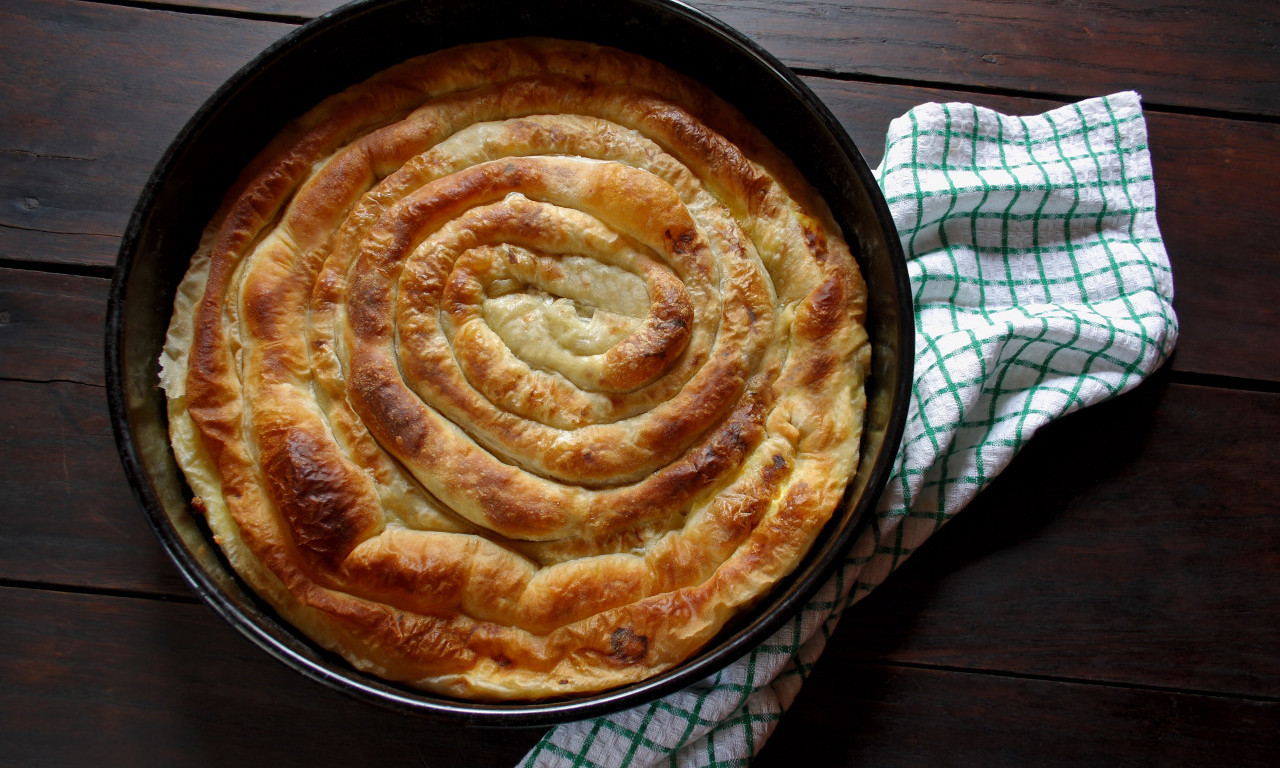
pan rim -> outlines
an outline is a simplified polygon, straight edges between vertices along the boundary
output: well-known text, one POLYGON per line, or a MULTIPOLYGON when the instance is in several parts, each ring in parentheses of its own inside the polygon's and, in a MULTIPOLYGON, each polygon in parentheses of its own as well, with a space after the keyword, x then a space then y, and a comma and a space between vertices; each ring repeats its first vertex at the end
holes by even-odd
MULTIPOLYGON (((406 688, 328 661, 328 652, 316 652, 284 621, 259 608, 256 613, 231 597, 193 555, 173 523, 152 483, 131 422, 125 365, 127 323, 124 308, 144 233, 173 168, 211 119, 268 67, 315 35, 403 0, 356 0, 295 29, 261 52, 218 88, 177 134, 142 190, 123 237, 108 298, 105 346, 108 405, 117 447, 130 485, 166 553, 198 596, 239 633, 290 668, 327 687, 400 712, 443 716, 475 725, 536 726, 600 716, 656 699, 715 673, 754 648, 794 615, 828 579, 859 532, 869 523, 875 501, 885 485, 905 423, 913 357, 914 329, 905 260, 887 205, 861 155, 835 117, 793 72, 752 40, 726 24, 676 0, 629 0, 628 4, 649 13, 662 14, 721 39, 771 76, 814 118, 844 154, 870 201, 889 253, 897 315, 896 365, 890 411, 883 422, 882 441, 860 498, 844 500, 839 511, 851 506, 848 522, 819 547, 817 542, 784 589, 780 584, 766 599, 769 609, 678 666, 638 683, 599 693, 552 701, 485 703, 455 699, 406 688)), ((249 590, 250 602, 260 600, 249 590)))

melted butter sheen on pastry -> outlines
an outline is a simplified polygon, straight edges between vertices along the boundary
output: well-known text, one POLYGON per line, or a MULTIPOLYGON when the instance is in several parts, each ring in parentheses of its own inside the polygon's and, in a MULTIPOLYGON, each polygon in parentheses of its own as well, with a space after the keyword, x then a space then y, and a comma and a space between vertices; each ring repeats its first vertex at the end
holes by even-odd
POLYGON ((293 624, 361 669, 431 691, 475 699, 526 699, 595 691, 643 679, 681 662, 796 566, 837 506, 858 459, 867 354, 864 283, 826 207, 789 163, 735 111, 701 87, 646 59, 589 44, 522 39, 462 47, 408 61, 327 100, 288 127, 246 170, 207 230, 178 296, 162 363, 174 450, 219 544, 237 571, 293 624))

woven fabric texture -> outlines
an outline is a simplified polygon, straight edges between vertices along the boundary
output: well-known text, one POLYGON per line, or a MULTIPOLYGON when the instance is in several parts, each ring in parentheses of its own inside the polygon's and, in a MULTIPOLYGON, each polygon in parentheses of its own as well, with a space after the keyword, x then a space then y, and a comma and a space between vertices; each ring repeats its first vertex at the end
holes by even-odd
POLYGON ((526 756, 521 766, 748 766, 810 673, 844 609, 871 591, 994 478, 1041 426, 1064 415, 1132 389, 1169 356, 1177 339, 1172 274, 1156 221, 1154 183, 1139 95, 1127 92, 1080 102, 1033 117, 1006 116, 971 104, 924 104, 890 123, 883 162, 876 172, 907 256, 916 314, 914 381, 905 436, 873 523, 854 544, 847 559, 802 612, 752 652, 706 680, 653 703, 605 717, 554 727, 526 756))

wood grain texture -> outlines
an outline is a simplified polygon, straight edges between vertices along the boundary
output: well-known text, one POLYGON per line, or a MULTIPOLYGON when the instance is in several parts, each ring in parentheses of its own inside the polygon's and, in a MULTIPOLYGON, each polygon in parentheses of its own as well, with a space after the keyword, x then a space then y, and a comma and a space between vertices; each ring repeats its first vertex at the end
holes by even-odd
POLYGON ((940 766, 1023 766, 1194 767, 1212 765, 1263 767, 1275 765, 1276 732, 1280 729, 1280 702, 1246 701, 1183 692, 1106 686, 854 662, 825 655, 811 672, 814 681, 839 677, 840 685, 805 686, 794 708, 784 717, 752 768, 791 768, 802 755, 804 765, 897 767, 940 766))
POLYGON ((908 0, 852 3, 830 0, 780 5, 764 0, 743 3, 730 0, 703 0, 696 5, 742 30, 791 66, 849 76, 887 78, 970 88, 1010 89, 1076 99, 1136 88, 1153 103, 1269 115, 1280 115, 1280 57, 1275 56, 1280 34, 1280 6, 1243 0, 1193 5, 1152 0, 1044 2, 1037 0, 941 0, 925 4, 908 0))
POLYGON ((173 138, 208 96, 244 63, 293 26, 64 1, 13 0, 0 5, 0 71, 6 72, 0 107, 0 259, 93 266, 114 265, 120 237, 145 182, 173 138))
MULTIPOLYGON (((927 4, 909 0, 810 0, 782 3, 771 0, 691 0, 693 6, 743 32, 792 67, 857 78, 887 78, 975 88, 1008 89, 1078 98, 1136 88, 1157 104, 1280 116, 1280 5, 1239 0, 1194 5, 1158 0, 1043 2, 1036 0, 936 0, 927 4)), ((182 6, 298 18, 312 18, 341 5, 335 0, 179 0, 182 6)))
POLYGON ((104 279, 0 268, 0 378, 33 381, 63 380, 101 387, 104 382, 103 349, 103 326, 109 282, 104 279))
POLYGON ((473 765, 513 765, 542 734, 542 729, 485 730, 387 711, 333 692, 292 672, 227 627, 205 606, 162 601, 0 588, 0 705, 0 736, 6 765, 186 766, 473 765))
POLYGON ((68 382, 39 383, 0 381, 0 468, 0 518, 0 580, 93 589, 145 591, 190 598, 191 593, 161 549, 131 491, 119 461, 107 413, 105 389, 68 382))

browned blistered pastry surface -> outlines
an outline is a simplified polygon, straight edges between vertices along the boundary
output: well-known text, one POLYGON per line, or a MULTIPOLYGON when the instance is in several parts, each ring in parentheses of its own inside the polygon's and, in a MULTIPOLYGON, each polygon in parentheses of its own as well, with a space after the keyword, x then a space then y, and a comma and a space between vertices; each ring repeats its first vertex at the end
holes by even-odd
POLYGON ((827 208, 786 160, 737 113, 704 88, 646 59, 581 42, 519 40, 462 47, 414 59, 331 98, 289 126, 245 171, 208 228, 178 297, 162 363, 175 451, 219 544, 238 572, 294 625, 363 670, 431 691, 475 699, 527 699, 599 690, 647 678, 684 660, 794 568, 838 504, 858 458, 869 350, 863 326, 866 288, 827 208))

